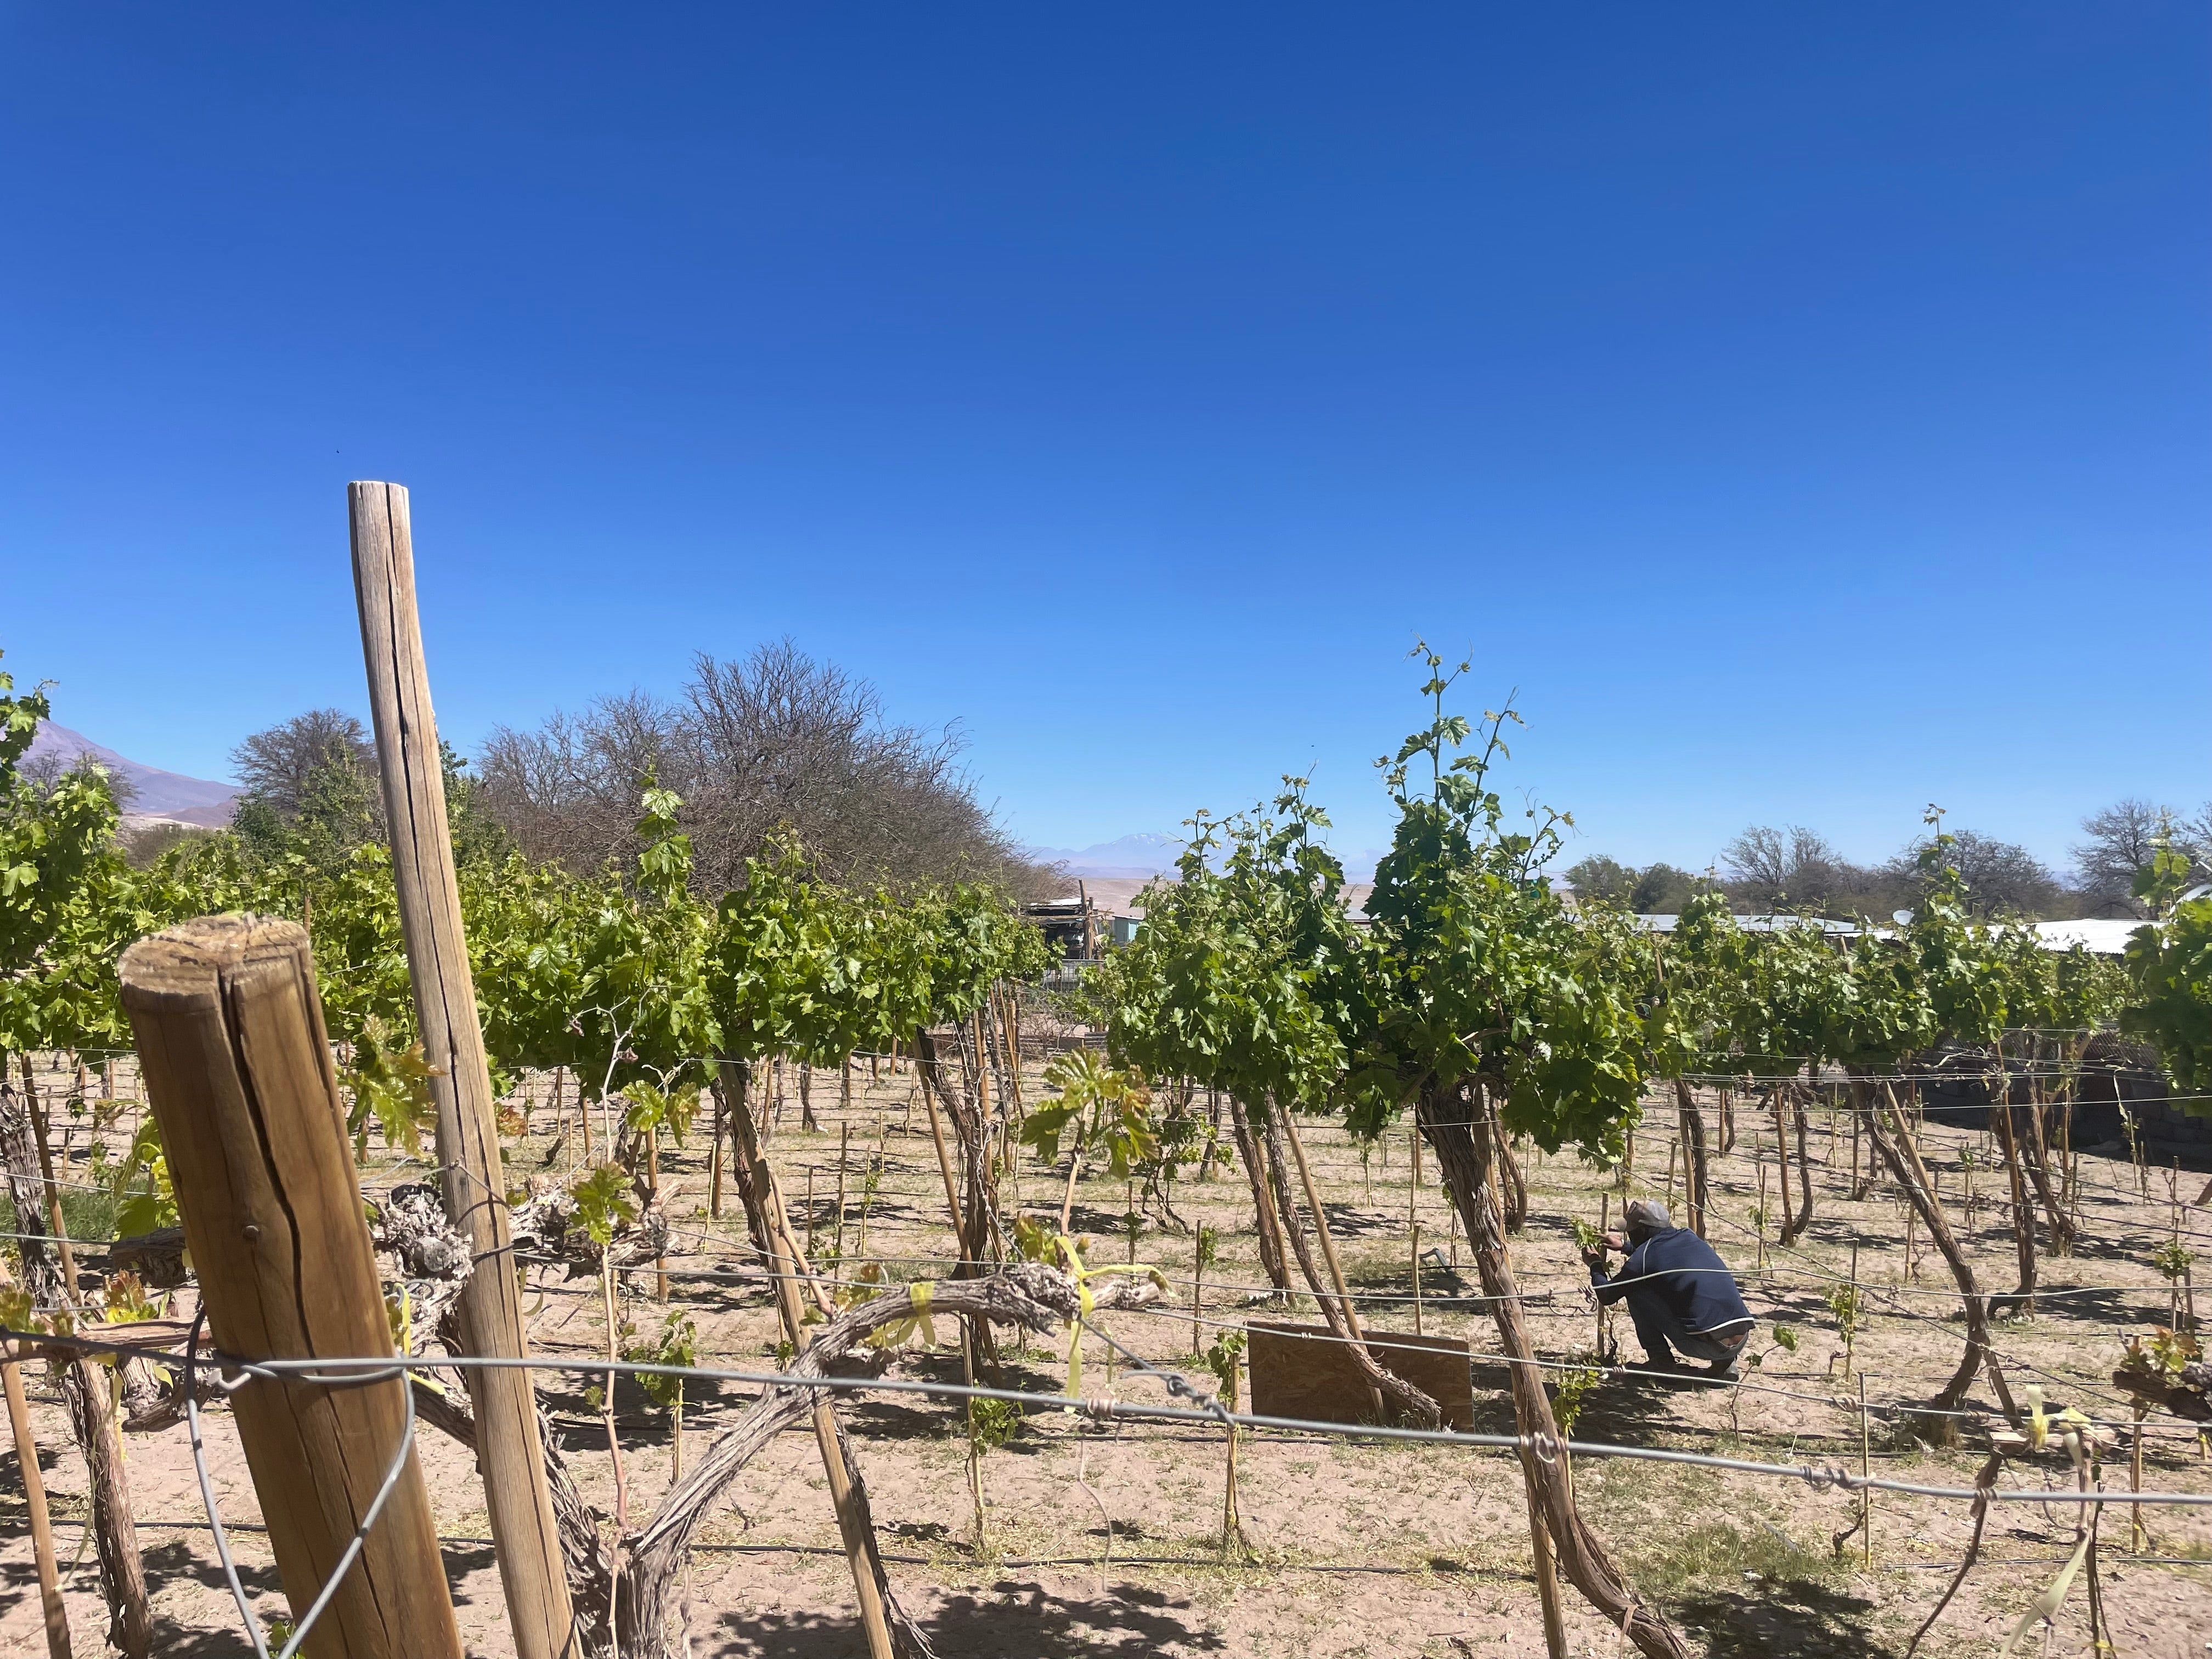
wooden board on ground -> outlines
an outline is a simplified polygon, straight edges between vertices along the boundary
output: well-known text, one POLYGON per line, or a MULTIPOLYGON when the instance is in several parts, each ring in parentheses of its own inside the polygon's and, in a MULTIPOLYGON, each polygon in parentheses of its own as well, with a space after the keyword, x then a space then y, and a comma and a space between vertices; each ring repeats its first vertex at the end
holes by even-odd
MULTIPOLYGON (((1253 1320, 1247 1322, 1251 1408, 1256 1414, 1351 1424, 1374 1422, 1374 1397, 1345 1345, 1324 1327, 1253 1320)), ((1471 1351, 1466 1340, 1370 1329, 1366 1333, 1373 1356, 1380 1365, 1423 1390, 1437 1401, 1446 1426, 1464 1431, 1473 1427, 1471 1351)))

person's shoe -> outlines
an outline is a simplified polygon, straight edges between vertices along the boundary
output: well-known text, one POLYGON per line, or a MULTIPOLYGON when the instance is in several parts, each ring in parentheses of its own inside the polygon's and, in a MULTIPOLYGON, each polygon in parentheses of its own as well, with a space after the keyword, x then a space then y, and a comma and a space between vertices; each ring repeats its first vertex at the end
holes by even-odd
POLYGON ((1629 1362, 1622 1368, 1631 1372, 1670 1377, 1680 1376, 1689 1373, 1689 1368, 1680 1360, 1671 1358, 1662 1360, 1646 1359, 1629 1362))

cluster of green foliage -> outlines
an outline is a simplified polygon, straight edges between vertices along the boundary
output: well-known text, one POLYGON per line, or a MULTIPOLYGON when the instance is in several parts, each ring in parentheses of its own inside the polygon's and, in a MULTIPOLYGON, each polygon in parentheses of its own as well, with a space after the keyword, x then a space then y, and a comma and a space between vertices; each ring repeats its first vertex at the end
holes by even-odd
MULTIPOLYGON (((2182 898, 2191 866, 2185 854, 2162 846, 2136 885, 2136 896, 2166 912, 2166 922, 2137 929, 2127 951, 2127 967, 2134 995, 2120 1019, 2124 1028, 2155 1042, 2174 1081, 2191 1095, 2212 1094, 2212 896, 2182 898)), ((2190 1103, 2200 1113, 2212 1103, 2202 1100, 2190 1103)))
POLYGON ((1063 1135, 1070 1137, 1079 1158, 1105 1160, 1111 1178, 1126 1182, 1157 1145, 1151 1097, 1140 1075, 1107 1065, 1090 1050, 1076 1050, 1057 1056, 1047 1067, 1044 1082, 1057 1093, 1028 1111, 1020 1137, 1046 1164, 1057 1163, 1063 1135))
MULTIPOLYGON (((472 805, 473 782, 449 750, 445 780, 477 1003, 496 1085, 526 1069, 568 1068, 588 1101, 619 1101, 626 1129, 683 1136, 711 1063, 781 1054, 833 1066, 857 1050, 880 1051, 940 1022, 969 1018, 999 982, 1038 979, 1051 961, 1043 939, 998 890, 970 884, 855 893, 821 879, 802 848, 786 837, 746 866, 744 885, 714 902, 694 894, 692 849, 677 795, 647 781, 631 865, 580 876, 519 855, 472 805)), ((343 1056, 352 1131, 364 1147, 374 1127, 392 1146, 416 1154, 432 1116, 389 855, 380 840, 374 774, 344 742, 334 742, 281 804, 256 796, 232 831, 187 837, 136 868, 121 854, 115 793, 99 769, 86 765, 40 782, 19 765, 51 706, 44 688, 21 694, 0 673, 0 1057, 37 1048, 100 1052, 128 1044, 115 973, 119 954, 135 938, 195 915, 244 910, 301 920, 309 927, 326 1021, 343 1056)), ((125 1226, 137 1231, 174 1218, 165 1163, 150 1124, 116 1166, 125 1226)))
POLYGON ((2198 1339, 2191 1333, 2176 1332, 2162 1326, 2154 1328, 2148 1338, 2138 1334, 2126 1340, 2121 1371, 2155 1385, 2169 1385, 2184 1378, 2203 1357, 2198 1339))
POLYGON ((103 1048, 120 1042, 124 1033, 116 993, 115 964, 122 950, 151 919, 143 894, 115 843, 119 810, 109 780, 94 767, 79 766, 46 783, 25 775, 20 765, 51 707, 44 686, 17 694, 11 675, 0 671, 0 1057, 28 1049, 103 1048))
MULTIPOLYGON (((2112 1021, 2128 988, 2114 963, 2081 951, 2048 951, 2028 929, 1976 916, 1936 814, 1918 858, 1918 902, 1909 920, 1839 935, 1815 922, 1747 930, 1714 889, 1687 896, 1672 934, 1644 933, 1625 908, 1594 898, 1570 908, 1545 875, 1572 820, 1540 806, 1510 809, 1492 781, 1517 717, 1509 707, 1474 724, 1445 707, 1456 670, 1425 651, 1429 721, 1377 763, 1398 820, 1358 926, 1348 912, 1343 868, 1317 838, 1328 820, 1293 777, 1271 807, 1218 823, 1199 815, 1176 883, 1151 890, 1144 933, 1100 975, 1115 1061, 1150 1077, 1191 1077, 1256 1109, 1271 1097, 1298 1110, 1341 1112, 1357 1133, 1372 1136, 1416 1100, 1465 1100, 1479 1087, 1498 1103, 1506 1127, 1551 1151, 1574 1145, 1599 1162, 1617 1161, 1651 1078, 1784 1074, 1828 1063, 1878 1075, 1949 1040, 1986 1048, 2018 1027, 2085 1031, 2112 1021)), ((2165 1016, 2160 1038, 2179 1068, 2212 1053, 2205 994, 2212 978, 2212 902, 2198 934, 2172 926, 2158 947, 2205 1047, 2177 1039, 2186 1021, 2165 1016)))

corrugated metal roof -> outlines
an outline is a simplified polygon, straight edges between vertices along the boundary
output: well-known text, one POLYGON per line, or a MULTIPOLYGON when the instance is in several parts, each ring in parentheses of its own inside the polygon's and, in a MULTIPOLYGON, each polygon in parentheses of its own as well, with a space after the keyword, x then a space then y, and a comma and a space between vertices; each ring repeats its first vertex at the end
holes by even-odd
MULTIPOLYGON (((1829 919, 1785 913, 1737 915, 1733 919, 1737 928, 1750 932, 1771 932, 1813 927, 1829 936, 1856 936, 1862 931, 1856 925, 1829 919)), ((1672 933, 1679 922, 1678 914, 1654 914, 1636 915, 1634 921, 1650 932, 1672 933)))
POLYGON ((2048 949, 2062 951, 2078 945, 2095 954, 2122 955, 2132 933, 2145 924, 2135 919, 2081 919, 2067 921, 2042 921, 2033 924, 2041 943, 2048 949))

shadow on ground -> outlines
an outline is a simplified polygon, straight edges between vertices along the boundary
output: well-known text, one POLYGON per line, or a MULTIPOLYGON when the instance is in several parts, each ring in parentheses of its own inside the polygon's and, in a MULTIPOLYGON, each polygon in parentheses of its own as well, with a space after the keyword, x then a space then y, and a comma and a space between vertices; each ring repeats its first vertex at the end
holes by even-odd
POLYGON ((1797 1659, 1875 1659, 1895 1651, 1869 1633, 1875 1604, 1868 1599, 1813 1579, 1776 1579, 1745 1585, 1742 1589, 1718 1589, 1692 1592, 1675 1601, 1669 1611, 1692 1633, 1692 1641, 1715 1659, 1763 1659, 1782 1653, 1797 1659))
MULTIPOLYGON (((1129 1659, 1166 1653, 1225 1652, 1224 1639, 1206 1630, 1191 1602, 1129 1583, 1117 1584, 1103 1597, 1079 1598, 1053 1595, 1035 1583, 1007 1580, 996 1584, 989 1596, 949 1595, 924 1622, 924 1629, 940 1652, 990 1659, 1048 1659, 1052 1656, 1099 1655, 1129 1659)), ((726 1659, 860 1659, 867 1650, 854 1620, 801 1613, 725 1613, 694 1648, 696 1653, 726 1659)))
MULTIPOLYGON (((165 1589, 184 1581, 228 1593, 228 1583, 212 1553, 202 1554, 180 1538, 143 1552, 149 1597, 157 1600, 165 1589)), ((153 1651, 168 1659, 249 1659, 254 1650, 237 1623, 210 1629, 184 1630, 156 1614, 153 1651)), ((240 1562, 239 1577, 258 1614, 265 1620, 288 1612, 276 1566, 240 1562)), ((492 1547, 446 1544, 441 1549, 456 1608, 468 1606, 471 1599, 459 1588, 466 1575, 492 1566, 496 1558, 492 1547)), ((264 1547, 266 1540, 255 1534, 253 1544, 264 1547)))

